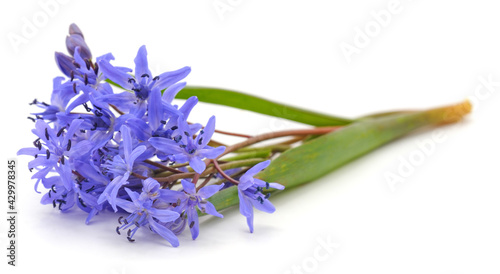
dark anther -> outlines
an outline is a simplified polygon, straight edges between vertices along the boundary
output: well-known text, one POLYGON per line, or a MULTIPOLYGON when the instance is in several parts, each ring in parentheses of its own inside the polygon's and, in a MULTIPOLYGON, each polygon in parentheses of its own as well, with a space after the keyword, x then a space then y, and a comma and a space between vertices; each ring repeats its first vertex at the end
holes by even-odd
POLYGON ((120 235, 121 235, 120 230, 119 232, 120 227, 118 226, 117 225, 116 230, 117 234, 120 235))
POLYGON ((90 112, 92 109, 88 107, 87 103, 84 103, 82 104, 84 108, 85 108, 87 112, 90 112))
POLYGON ((37 104, 38 103, 37 99, 35 99, 30 103, 28 104, 30 105, 37 104))
POLYGON ((48 141, 49 139, 49 135, 48 130, 49 129, 45 128, 45 136, 48 141))
POLYGON ((97 76, 98 74, 98 72, 99 68, 98 63, 95 63, 94 70, 94 72, 97 76))
POLYGON ((130 228, 127 232, 127 236, 130 237, 132 231, 131 230, 130 228))
POLYGON ((132 88, 131 90, 136 92, 140 92, 140 89, 136 88, 132 88))
POLYGON ((129 78, 128 81, 128 83, 135 83, 136 82, 134 78, 129 78))
POLYGON ((126 224, 128 224, 128 223, 127 219, 125 219, 122 221, 126 224))
POLYGON ((90 70, 91 65, 89 60, 87 59, 84 60, 88 71, 89 70, 90 70))
POLYGON ((67 194, 63 194, 62 197, 63 198, 65 199, 67 196, 67 194))
POLYGON ((204 130, 201 130, 200 132, 200 136, 202 134, 204 134, 204 130))
POLYGON ((178 147, 182 148, 186 148, 187 146, 183 144, 178 147))
POLYGON ((267 193, 265 196, 265 199, 269 199, 269 198, 271 195, 271 193, 267 193))
POLYGON ((91 191, 95 190, 95 185, 92 186, 92 187, 87 190, 86 189, 86 193, 90 193, 91 191))
POLYGON ((86 131, 83 129, 80 130, 81 133, 85 133, 86 131))
POLYGON ((128 241, 131 242, 135 242, 135 240, 130 237, 127 237, 128 241))
POLYGON ((47 148, 46 153, 47 159, 51 158, 50 157, 50 152, 47 148))
POLYGON ((193 154, 196 150, 194 149, 192 149, 188 151, 189 154, 193 154))
POLYGON ((123 216, 120 216, 118 219, 118 222, 121 226, 122 222, 123 216))
POLYGON ((71 82, 73 82, 74 78, 74 73, 73 69, 70 73, 71 82))
POLYGON ((76 62, 74 61, 72 62, 75 67, 77 68, 81 68, 81 66, 76 62))
POLYGON ((51 190, 55 193, 57 193, 55 189, 55 184, 51 186, 51 190))
POLYGON ((33 143, 35 147, 38 147, 38 145, 40 142, 40 138, 37 138, 33 143))
POLYGON ((84 84, 87 85, 88 85, 88 78, 87 74, 84 74, 84 84))
POLYGON ((149 75, 145 73, 146 74, 142 74, 141 77, 149 77, 147 78, 151 77, 149 75))
POLYGON ((64 165, 65 163, 65 158, 63 155, 61 158, 61 164, 64 165))
POLYGON ((163 124, 166 124, 166 121, 164 120, 159 121, 163 124))
POLYGON ((264 199, 263 198, 259 196, 258 198, 257 196, 257 200, 262 204, 264 203, 264 199))
POLYGON ((71 148, 71 139, 69 139, 68 142, 66 149, 68 152, 71 148))
POLYGON ((73 83, 73 90, 75 94, 77 93, 76 84, 77 83, 73 83))
POLYGON ((38 115, 34 116, 37 118, 35 119, 42 119, 42 116, 38 115))
POLYGON ((53 200, 53 208, 57 207, 56 206, 56 202, 57 201, 53 200))
POLYGON ((103 115, 103 113, 97 109, 94 111, 94 114, 98 117, 104 116, 103 115))
POLYGON ((41 102, 41 104, 47 107, 50 106, 50 105, 44 102, 41 102))
POLYGON ((193 220, 189 225, 190 228, 193 228, 195 223, 193 220))
POLYGON ((57 202, 59 202, 59 208, 58 206, 59 210, 63 210, 61 208, 63 204, 66 204, 66 201, 61 199, 58 199, 57 202))
POLYGON ((92 131, 96 130, 97 128, 97 123, 94 122, 93 124, 93 128, 89 129, 92 131))
POLYGON ((179 129, 178 128, 178 126, 174 126, 170 129, 173 130, 179 129))
POLYGON ((189 133, 185 131, 184 134, 189 137, 191 135, 189 133))
POLYGON ((83 201, 81 197, 78 197, 80 203, 83 207, 87 207, 83 201))
POLYGON ((203 141, 203 138, 201 138, 198 140, 198 144, 201 145, 203 141))
POLYGON ((66 127, 62 127, 64 128, 61 128, 58 132, 56 136, 59 137, 60 137, 63 132, 64 131, 66 127))
POLYGON ((134 221, 134 223, 136 227, 140 227, 140 224, 136 221, 134 221))
POLYGON ((156 81, 160 79, 160 78, 161 77, 157 76, 152 79, 155 81, 156 81))
POLYGON ((50 199, 51 197, 51 191, 53 190, 49 190, 48 195, 50 199))
POLYGON ((32 172, 33 168, 29 168, 29 171, 32 172))
POLYGON ((176 135, 178 136, 174 137, 174 140, 177 144, 182 138, 182 136, 180 135, 176 135))
POLYGON ((38 156, 36 153, 34 156, 35 159, 39 157, 38 156))
POLYGON ((31 117, 26 117, 29 119, 34 122, 37 121, 35 119, 31 117))
POLYGON ((181 201, 179 197, 177 200, 177 205, 180 205, 181 201))

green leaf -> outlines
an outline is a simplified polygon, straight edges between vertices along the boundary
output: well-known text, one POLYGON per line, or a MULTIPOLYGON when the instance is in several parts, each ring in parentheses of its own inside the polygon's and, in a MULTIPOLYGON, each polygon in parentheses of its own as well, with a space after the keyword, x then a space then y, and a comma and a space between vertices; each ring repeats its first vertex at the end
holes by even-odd
POLYGON ((192 96, 197 96, 199 100, 203 102, 228 106, 263 114, 282 118, 298 122, 315 126, 326 126, 345 125, 351 123, 353 120, 328 115, 270 101, 262 98, 239 92, 215 88, 199 87, 187 86, 178 93, 176 99, 187 99, 192 96))
MULTIPOLYGON (((256 176, 262 180, 270 182, 278 182, 286 187, 285 191, 293 187, 312 181, 381 146, 391 141, 401 137, 419 128, 434 125, 459 121, 464 115, 470 112, 471 104, 467 101, 461 104, 419 112, 401 113, 366 119, 347 126, 342 129, 322 136, 301 145, 286 151, 277 158, 263 171, 256 176)), ((209 199, 215 206, 219 210, 238 204, 237 187, 231 187, 216 194, 209 199)))

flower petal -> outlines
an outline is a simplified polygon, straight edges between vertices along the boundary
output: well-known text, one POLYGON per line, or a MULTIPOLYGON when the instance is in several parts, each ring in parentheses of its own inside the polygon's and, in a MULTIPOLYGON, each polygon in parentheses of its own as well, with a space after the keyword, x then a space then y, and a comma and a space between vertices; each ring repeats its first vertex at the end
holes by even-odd
POLYGON ((180 214, 171 210, 163 209, 149 208, 148 211, 152 216, 162 222, 170 222, 174 221, 179 218, 180 214))
POLYGON ((218 212, 213 204, 207 201, 208 202, 204 205, 205 211, 206 213, 220 218, 223 218, 223 215, 218 212))
POLYGON ((140 81, 142 75, 146 74, 150 77, 152 77, 150 71, 148 67, 147 52, 145 45, 144 45, 139 48, 139 49, 137 54, 134 60, 135 64, 135 77, 137 81, 140 81))
POLYGON ((184 180, 181 180, 182 188, 183 186, 183 191, 187 192, 187 193, 192 195, 196 195, 196 191, 195 184, 186 180, 182 179, 184 180))
POLYGON ((190 165, 196 173, 201 174, 205 170, 206 166, 205 162, 200 159, 201 158, 195 157, 193 157, 189 159, 189 163, 190 165))
POLYGON ((175 247, 179 246, 179 242, 177 238, 174 233, 165 227, 166 226, 161 225, 155 221, 154 221, 152 217, 148 217, 148 221, 152 230, 161 236, 169 242, 170 242, 173 247, 175 247))
POLYGON ((199 221, 197 212, 194 206, 192 206, 187 209, 188 223, 191 233, 193 241, 194 240, 198 237, 199 233, 199 221))
POLYGON ((225 186, 222 184, 220 185, 212 185, 206 186, 202 188, 198 191, 198 193, 200 197, 205 199, 210 197, 216 193, 225 186))
POLYGON ((155 83, 155 86, 162 90, 178 82, 183 79, 191 72, 191 68, 187 66, 180 69, 173 71, 163 73, 159 75, 160 79, 155 83))

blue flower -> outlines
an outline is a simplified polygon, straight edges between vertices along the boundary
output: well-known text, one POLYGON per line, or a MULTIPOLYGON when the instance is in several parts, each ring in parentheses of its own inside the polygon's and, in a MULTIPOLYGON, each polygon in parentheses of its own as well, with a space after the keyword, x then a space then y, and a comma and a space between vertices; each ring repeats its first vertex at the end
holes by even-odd
POLYGON ((251 233, 253 232, 253 207, 261 211, 269 213, 273 213, 276 209, 268 199, 270 192, 266 196, 260 192, 264 189, 274 188, 280 190, 284 189, 283 185, 276 183, 270 183, 254 178, 254 176, 269 165, 271 161, 267 160, 258 164, 251 168, 240 178, 238 186, 238 194, 240 202, 240 213, 245 216, 251 233))
POLYGON ((223 218, 222 214, 218 213, 214 205, 208 201, 206 199, 218 192, 224 185, 211 185, 203 187, 197 193, 195 184, 185 180, 181 180, 181 182, 183 189, 180 191, 165 190, 161 195, 161 199, 175 204, 176 206, 173 210, 181 213, 181 217, 186 218, 187 214, 187 222, 190 228, 192 237, 193 240, 197 238, 199 234, 199 225, 198 214, 196 208, 197 206, 201 212, 209 214, 218 217, 223 218))
POLYGON ((79 140, 75 136, 83 120, 79 119, 73 120, 69 128, 61 127, 51 128, 45 121, 38 119, 35 124, 35 128, 31 131, 38 137, 34 142, 34 148, 23 148, 18 151, 17 155, 30 155, 36 158, 28 163, 28 169, 38 169, 40 170, 31 177, 38 180, 35 189, 40 179, 45 178, 49 172, 53 171, 58 165, 64 165, 68 161, 72 161, 81 157, 90 151, 93 145, 89 140, 79 140))
POLYGON ((134 93, 126 92, 103 96, 101 99, 110 104, 115 105, 123 111, 132 111, 139 119, 145 111, 146 107, 146 102, 154 88, 160 91, 174 84, 183 79, 189 74, 191 69, 188 66, 175 71, 167 72, 161 74, 153 77, 148 67, 146 46, 141 46, 134 61, 135 63, 135 77, 131 76, 122 69, 115 67, 105 60, 98 62, 99 66, 107 78, 119 85, 124 89, 134 91, 134 93))
POLYGON ((174 161, 180 163, 188 162, 195 172, 200 174, 205 170, 206 166, 202 158, 214 159, 226 150, 224 146, 215 148, 208 146, 208 144, 215 130, 215 116, 212 116, 207 123, 206 127, 193 139, 193 133, 189 126, 182 116, 178 119, 178 125, 175 131, 172 135, 172 139, 160 137, 153 137, 149 139, 150 144, 160 152, 171 156, 170 158, 174 161))
POLYGON ((127 184, 131 173, 134 171, 134 164, 137 158, 146 151, 146 146, 140 145, 133 149, 133 141, 129 130, 127 126, 122 126, 120 129, 122 137, 123 157, 120 154, 113 157, 112 161, 109 161, 102 165, 106 170, 114 176, 114 178, 106 187, 106 188, 97 201, 100 204, 107 200, 115 211, 117 211, 116 202, 118 192, 123 185, 127 184))
POLYGON ((133 236, 140 227, 147 226, 154 232, 158 234, 171 243, 172 246, 176 247, 180 244, 174 233, 167 228, 163 223, 173 222, 179 218, 179 213, 173 211, 168 209, 161 209, 154 207, 154 201, 150 199, 148 194, 144 195, 140 194, 129 189, 124 188, 131 200, 130 201, 119 198, 116 199, 116 205, 131 214, 127 218, 123 219, 123 224, 121 217, 119 221, 121 225, 116 230, 119 235, 121 230, 127 229, 133 226, 133 228, 128 230, 127 235, 127 239, 130 241, 134 241, 133 236))

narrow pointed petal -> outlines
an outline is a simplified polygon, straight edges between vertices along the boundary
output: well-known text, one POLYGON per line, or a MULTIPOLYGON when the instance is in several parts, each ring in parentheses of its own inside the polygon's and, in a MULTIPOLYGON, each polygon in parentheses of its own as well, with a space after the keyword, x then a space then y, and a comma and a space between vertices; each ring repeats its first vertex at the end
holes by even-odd
POLYGON ((206 166, 204 162, 200 158, 196 157, 192 157, 189 161, 190 166, 191 166, 196 173, 201 174, 205 170, 206 166))
POLYGON ((164 91, 162 98, 165 103, 171 104, 177 93, 185 87, 187 83, 185 82, 179 82, 181 83, 177 83, 170 86, 164 91))
POLYGON ((196 194, 196 191, 195 184, 190 182, 186 180, 181 180, 181 185, 182 183, 183 190, 189 194, 194 195, 196 194))
POLYGON ((162 90, 182 80, 191 72, 191 68, 186 66, 182 68, 175 71, 166 72, 159 75, 160 79, 156 82, 155 86, 161 89, 162 90))
POLYGON ((160 235, 161 236, 165 239, 174 247, 178 247, 179 243, 178 239, 173 232, 168 229, 164 226, 159 224, 155 221, 154 221, 152 217, 148 217, 148 221, 153 231, 160 235))
POLYGON ((134 60, 136 66, 135 67, 135 77, 137 81, 140 81, 142 75, 146 74, 150 77, 152 77, 150 71, 148 67, 147 52, 145 45, 141 46, 134 60))
POLYGON ((188 227, 189 225, 192 237, 193 241, 194 240, 198 237, 199 233, 199 220, 197 212, 194 206, 187 208, 188 223, 188 227))
POLYGON ((219 147, 207 149, 202 149, 198 151, 198 154, 202 157, 209 159, 214 159, 216 158, 225 151, 226 147, 222 146, 219 146, 219 147))
POLYGON ((219 185, 212 185, 206 186, 202 188, 198 191, 199 196, 202 198, 206 199, 210 197, 219 191, 225 185, 223 184, 219 185))
POLYGON ((223 218, 223 215, 218 212, 213 204, 207 201, 207 202, 204 207, 206 213, 220 218, 223 218))
POLYGON ((174 221, 179 218, 180 214, 171 210, 163 209, 149 208, 148 211, 152 216, 162 222, 170 222, 174 221))

